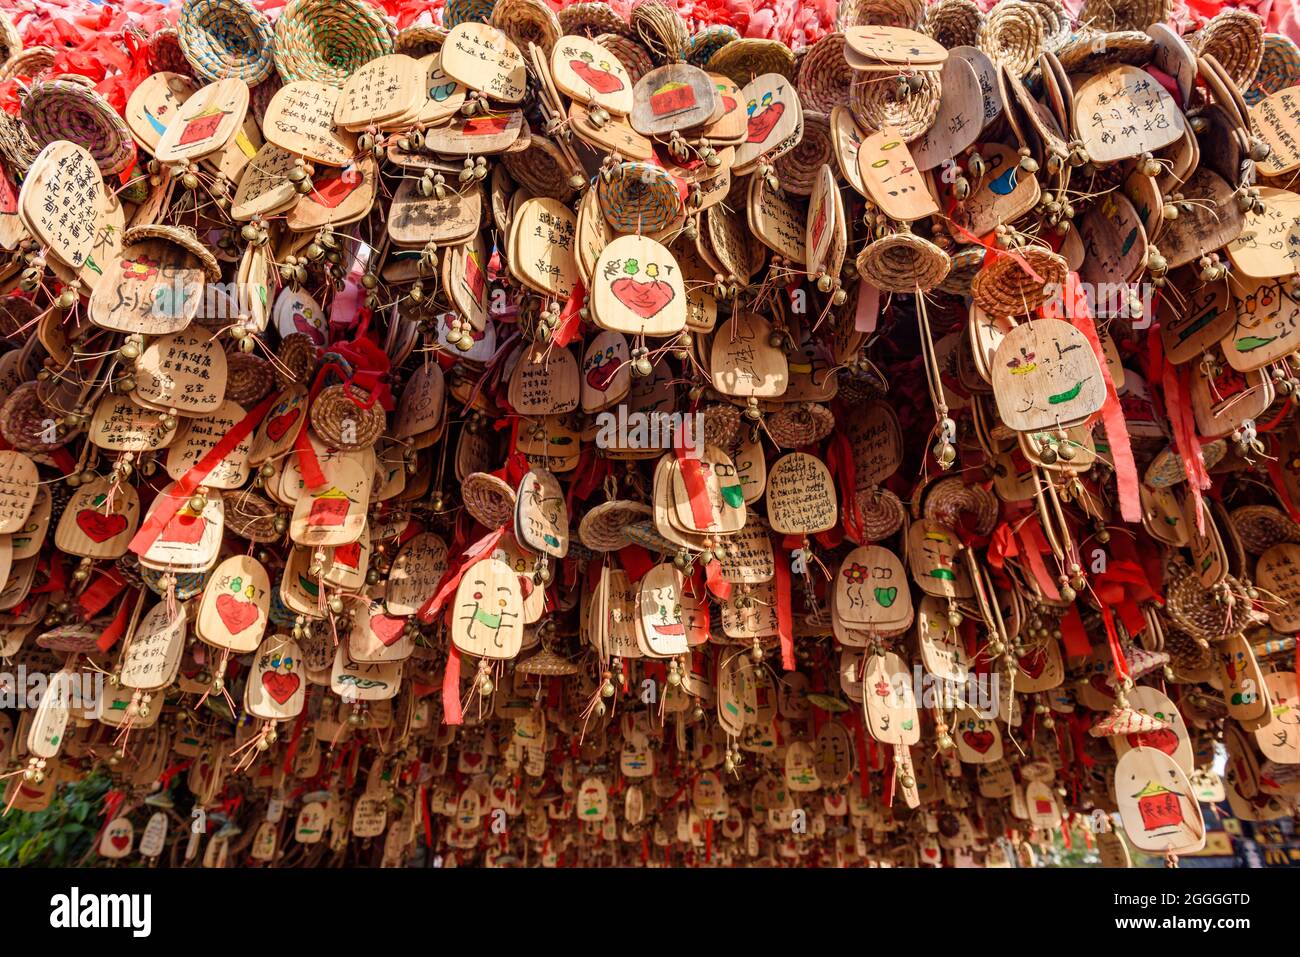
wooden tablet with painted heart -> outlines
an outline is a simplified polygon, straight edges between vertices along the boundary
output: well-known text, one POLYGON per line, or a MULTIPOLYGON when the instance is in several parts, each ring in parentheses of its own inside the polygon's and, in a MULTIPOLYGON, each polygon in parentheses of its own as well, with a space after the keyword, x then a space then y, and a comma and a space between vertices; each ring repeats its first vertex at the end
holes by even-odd
POLYGON ((1246 215, 1241 236, 1227 246, 1227 252, 1238 272, 1246 276, 1261 279, 1268 278, 1289 277, 1298 271, 1293 253, 1300 242, 1300 194, 1272 187, 1258 187, 1260 201, 1263 205, 1263 212, 1250 211, 1246 215))
POLYGON ((741 89, 741 99, 747 115, 747 130, 745 139, 737 148, 733 171, 738 175, 748 172, 765 156, 774 159, 795 145, 790 139, 802 125, 802 111, 798 94, 792 82, 780 74, 768 73, 754 78, 741 89))
POLYGON ((203 158, 223 149, 242 126, 249 106, 249 87, 241 78, 227 78, 208 85, 196 91, 179 107, 154 151, 155 158, 164 163, 175 163, 203 158))
POLYGON ((811 535, 834 527, 838 518, 837 498, 833 479, 825 464, 819 459, 806 453, 795 452, 782 457, 774 463, 769 471, 766 491, 767 517, 773 531, 779 534, 811 535))
POLYGON ((1295 296, 1287 278, 1253 279, 1245 276, 1229 281, 1236 318, 1231 330, 1222 340, 1222 351, 1230 366, 1240 372, 1252 372, 1278 360, 1300 347, 1300 299, 1295 296))
POLYGON ((672 254, 663 246, 648 237, 625 235, 615 239, 606 246, 597 260, 592 282, 592 306, 594 317, 602 328, 630 335, 667 336, 678 334, 685 326, 687 307, 682 275, 672 254))
POLYGON ((568 554, 569 538, 568 512, 563 490, 553 474, 541 469, 532 469, 523 478, 518 489, 515 521, 517 538, 527 549, 563 559, 568 554))
POLYGON ((682 610, 681 594, 684 584, 680 573, 670 562, 653 566, 641 581, 639 603, 640 617, 638 622, 647 647, 657 657, 670 657, 683 654, 688 650, 687 629, 682 610))
POLYGON ((306 696, 306 683, 303 679, 302 653, 296 641, 285 635, 271 635, 264 640, 254 655, 246 686, 245 705, 250 715, 261 720, 284 720, 295 717, 301 712, 306 696))
POLYGON ((1145 152, 1153 152, 1179 140, 1183 136, 1184 118, 1173 97, 1151 74, 1134 66, 1119 64, 1095 74, 1079 87, 1074 97, 1074 116, 1075 128, 1091 160, 1096 163, 1108 163, 1139 156, 1145 152))
POLYGON ((960 761, 967 764, 988 764, 1002 759, 1004 751, 1001 732, 996 720, 978 713, 968 706, 963 706, 956 714, 953 736, 960 761))
POLYGON ((1129 705, 1138 712, 1148 715, 1169 726, 1160 730, 1117 736, 1109 738, 1119 758, 1134 747, 1147 747, 1156 749, 1172 757, 1185 773, 1190 773, 1194 768, 1194 756, 1187 726, 1177 706, 1164 694, 1154 687, 1139 686, 1128 691, 1129 705))
POLYGON ((117 559, 125 555, 128 545, 138 526, 140 517, 140 503, 138 494, 133 486, 125 483, 115 486, 108 477, 98 477, 92 481, 78 486, 64 508, 55 532, 54 545, 59 551, 80 557, 100 559, 117 559))
POLYGON ((295 543, 311 546, 339 546, 355 541, 364 529, 372 479, 372 475, 364 468, 358 456, 340 454, 336 459, 320 462, 327 481, 319 488, 306 491, 297 498, 290 526, 290 536, 295 543))
POLYGON ((80 268, 90 255, 95 240, 97 215, 104 184, 99 168, 91 154, 80 146, 63 139, 47 145, 33 161, 22 184, 17 203, 17 215, 28 232, 61 262, 74 268, 80 268))
POLYGON ((590 413, 605 409, 621 401, 628 393, 631 381, 630 354, 626 338, 619 332, 604 331, 600 333, 588 344, 581 368, 580 394, 583 411, 590 413))
POLYGON ((976 69, 969 61, 958 56, 950 56, 943 66, 940 79, 942 94, 938 113, 927 131, 909 145, 910 152, 919 170, 924 171, 935 168, 945 161, 958 155, 977 140, 985 123, 984 116, 985 103, 976 69))
POLYGON ((903 566, 893 553, 881 546, 865 546, 855 549, 845 556, 835 578, 835 608, 842 622, 855 627, 894 623, 911 618, 911 598, 903 566))
POLYGON ((282 338, 297 333, 306 334, 316 346, 325 346, 327 333, 327 316, 325 310, 311 293, 304 289, 296 289, 286 286, 276 296, 272 310, 272 318, 282 338))
POLYGON ((515 44, 505 33, 485 23, 467 21, 453 27, 444 41, 441 51, 441 67, 448 77, 495 100, 513 104, 521 101, 526 93, 527 73, 524 58, 515 44))
POLYGON ((559 92, 577 101, 602 108, 612 114, 625 117, 633 109, 633 81, 621 61, 607 49, 589 38, 577 35, 565 35, 552 47, 550 55, 551 78, 559 92))
POLYGON ((241 654, 257 650, 267 623, 270 601, 270 581, 265 568, 252 557, 240 555, 227 559, 215 569, 205 588, 195 622, 197 633, 206 643, 241 654))
POLYGON ((330 166, 346 166, 358 152, 355 134, 341 128, 334 118, 339 106, 341 91, 326 84, 312 81, 295 81, 282 86, 270 100, 261 124, 267 142, 295 155, 330 166))
POLYGON ((629 120, 636 131, 647 137, 666 136, 672 132, 693 129, 711 121, 718 112, 720 100, 715 84, 704 71, 684 63, 675 63, 654 69, 644 74, 636 83, 633 90, 634 103, 629 120))
POLYGON ((286 226, 297 232, 308 232, 328 225, 341 226, 358 221, 371 210, 377 191, 378 174, 376 161, 371 154, 363 153, 351 164, 337 168, 318 169, 312 180, 312 189, 287 211, 286 226))
POLYGON ((1201 812, 1186 776, 1171 757, 1157 748, 1135 747, 1120 758, 1115 770, 1114 788, 1122 824, 1130 841, 1139 849, 1152 852, 1192 853, 1205 846, 1205 827, 1201 812))
POLYGON ((456 115, 449 123, 424 132, 425 149, 435 153, 449 156, 490 155, 505 151, 519 140, 525 128, 524 116, 521 110, 479 112, 472 116, 456 115))
POLYGON ((863 138, 857 156, 859 171, 868 196, 889 218, 902 222, 910 222, 937 214, 939 209, 930 193, 924 177, 920 172, 903 137, 896 128, 888 127, 863 138))
POLYGON ((1059 320, 1041 319, 1023 323, 1009 331, 995 353, 992 371, 994 392, 1000 417, 1007 426, 1018 431, 1042 431, 1076 423, 1100 410, 1105 400, 1105 386, 1100 365, 1087 339, 1072 324, 1059 320))

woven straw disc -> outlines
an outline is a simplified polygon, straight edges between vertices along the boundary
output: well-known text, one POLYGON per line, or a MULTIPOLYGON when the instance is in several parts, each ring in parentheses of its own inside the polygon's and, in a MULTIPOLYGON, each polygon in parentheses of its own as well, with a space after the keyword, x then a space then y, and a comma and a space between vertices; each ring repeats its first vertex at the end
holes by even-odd
POLYGON ((982 246, 967 246, 950 253, 950 271, 943 281, 937 287, 940 291, 963 296, 969 295, 971 283, 981 267, 986 253, 982 246))
POLYGON ((941 84, 939 71, 925 71, 917 74, 921 81, 921 88, 906 95, 900 95, 894 78, 886 74, 864 73, 854 77, 850 87, 850 108, 860 124, 872 131, 895 126, 905 141, 911 141, 919 137, 929 129, 938 113, 941 97, 941 84))
POLYGON ((596 37, 596 42, 614 54, 628 71, 633 84, 653 68, 653 63, 646 49, 639 43, 625 34, 617 33, 605 33, 596 37))
POLYGON ((676 8, 663 0, 643 0, 631 11, 630 23, 633 33, 660 62, 671 62, 684 59, 691 31, 676 8))
POLYGON ((837 17, 837 29, 842 30, 850 26, 869 25, 901 27, 915 30, 920 26, 925 14, 925 0, 845 0, 840 5, 837 17))
POLYGON ((274 367, 275 376, 281 388, 294 384, 306 385, 315 369, 317 360, 316 349, 310 336, 304 333, 293 333, 283 338, 274 367))
POLYGON ((476 472, 467 476, 462 484, 462 499, 469 514, 484 527, 495 528, 509 524, 513 519, 516 501, 516 492, 506 482, 488 473, 476 472))
POLYGON ((175 28, 167 27, 152 35, 149 42, 151 64, 156 71, 174 72, 186 76, 193 76, 193 68, 185 57, 182 49, 178 32, 175 28))
POLYGON ((999 504, 995 494, 979 485, 967 485, 961 477, 954 476, 935 482, 926 496, 923 509, 926 519, 936 519, 948 525, 956 527, 960 524, 960 516, 966 514, 974 517, 976 534, 983 535, 990 534, 996 525, 999 512, 999 504))
POLYGON ((386 423, 385 412, 377 401, 366 408, 361 403, 365 400, 364 393, 352 389, 341 383, 321 390, 311 405, 310 420, 313 429, 329 446, 345 450, 357 450, 372 446, 383 433, 386 423))
POLYGON ((856 261, 858 272, 877 288, 887 292, 908 293, 930 290, 944 280, 950 268, 950 260, 946 253, 928 240, 910 233, 898 233, 870 243, 859 255, 856 261))
POLYGON ((778 41, 752 38, 736 39, 719 50, 708 60, 707 71, 726 76, 742 87, 755 77, 770 73, 780 74, 793 81, 795 75, 793 54, 789 48, 778 41))
POLYGON ((1235 509, 1230 515, 1231 522, 1244 548, 1252 554, 1259 554, 1278 544, 1300 541, 1300 527, 1278 508, 1266 505, 1251 505, 1235 509))
POLYGON ((21 52, 23 46, 22 41, 8 14, 0 11, 0 63, 21 52))
POLYGON ((1057 50, 1069 40, 1072 32, 1070 16, 1058 0, 1025 0, 1033 6, 1043 24, 1044 30, 1044 49, 1052 51, 1057 50))
POLYGON ((1244 95, 1247 105, 1253 105, 1267 96, 1300 82, 1300 47, 1288 37, 1278 34, 1265 34, 1262 58, 1252 86, 1244 95))
POLYGON ((741 410, 734 405, 727 403, 716 403, 705 408, 703 412, 704 418, 704 434, 706 443, 730 451, 739 444, 742 434, 741 410))
POLYGON ((1142 66, 1150 62, 1155 48, 1155 41, 1143 31, 1120 31, 1108 33, 1093 31, 1081 31, 1056 52, 1063 69, 1069 74, 1095 72, 1108 65, 1120 63, 1142 66))
POLYGON ((575 192, 569 181, 572 174, 570 166, 557 146, 550 140, 535 133, 531 138, 527 149, 517 153, 507 153, 502 156, 502 162, 514 180, 531 191, 534 195, 551 198, 567 203, 575 192))
POLYGON ((555 43, 563 31, 555 13, 539 0, 497 0, 490 22, 508 36, 522 52, 527 51, 530 43, 534 43, 544 51, 548 57, 555 43))
POLYGON ((441 27, 433 26, 410 26, 398 32, 394 46, 395 52, 404 54, 417 58, 440 51, 449 31, 441 27))
POLYGON ((269 19, 246 0, 187 0, 182 6, 177 26, 182 51, 197 75, 212 81, 234 77, 242 79, 251 86, 260 83, 269 76, 274 67, 271 50, 275 37, 269 19))
POLYGON ((44 440, 49 437, 48 422, 51 417, 51 409, 41 394, 37 381, 29 381, 17 387, 5 400, 0 409, 0 434, 13 448, 26 453, 46 452, 65 444, 74 436, 72 432, 56 437, 55 443, 48 443, 44 440))
POLYGON ((1025 77, 1036 64, 1038 55, 1044 48, 1045 33, 1043 19, 1033 4, 1014 0, 1003 0, 988 13, 977 35, 976 45, 997 65, 1004 65, 1018 77, 1025 77))
POLYGON ((610 501, 594 507, 584 515, 579 525, 578 536, 582 544, 594 551, 603 552, 617 551, 629 543, 623 532, 625 527, 633 523, 643 521, 653 513, 647 505, 628 501, 610 501))
POLYGON ((605 2, 578 2, 565 7, 558 12, 558 19, 564 34, 576 34, 594 37, 604 33, 619 33, 630 37, 632 32, 630 25, 614 10, 605 2))
POLYGON ((222 278, 220 265, 212 253, 199 239, 192 228, 157 224, 144 224, 130 228, 123 234, 123 244, 127 245, 145 239, 163 239, 181 246, 199 259, 209 281, 216 282, 222 278))
POLYGON ((227 357, 227 376, 225 398, 247 407, 255 404, 271 392, 275 385, 275 375, 269 362, 249 353, 235 352, 227 357))
POLYGON ((1094 29, 1107 32, 1118 31, 1142 31, 1154 24, 1168 22, 1171 10, 1171 0, 1125 0, 1121 4, 1111 0, 1084 0, 1079 16, 1080 23, 1094 29))
POLYGON ((489 23, 495 0, 448 0, 444 11, 443 22, 445 27, 450 29, 462 23, 471 21, 489 23))
POLYGON ((830 434, 835 429, 835 416, 826 406, 811 402, 784 403, 766 418, 767 432, 778 447, 795 448, 819 442, 830 434))
POLYGON ((1250 87, 1260 66, 1264 48, 1263 24, 1258 16, 1236 9, 1225 9, 1218 14, 1200 31, 1188 41, 1198 55, 1212 54, 1224 68, 1237 87, 1244 90, 1250 87))
POLYGON ((939 0, 927 9, 924 21, 924 31, 948 49, 960 46, 974 46, 983 20, 983 14, 978 5, 971 0, 939 0))
POLYGON ((1053 288, 1061 288, 1066 280, 1067 267, 1064 258, 1040 247, 1030 246, 1017 251, 1015 257, 1009 254, 996 256, 987 260, 972 282, 971 294, 979 306, 992 316, 1017 316, 1030 314, 1048 300, 1053 288), (1027 264, 1040 278, 1036 279, 1023 268, 1021 261, 1027 264))
POLYGON ((536 653, 518 663, 514 669, 518 672, 530 675, 559 676, 576 674, 580 670, 578 665, 564 658, 547 648, 544 647, 536 653))
POLYGON ((649 163, 628 162, 619 164, 607 179, 603 174, 596 178, 597 196, 606 221, 615 229, 623 233, 651 234, 661 231, 673 222, 681 208, 681 197, 671 175, 661 167, 649 163))
POLYGON ((822 38, 806 51, 800 62, 796 82, 796 87, 804 110, 829 114, 835 105, 848 106, 850 97, 850 87, 856 73, 847 63, 844 57, 844 36, 840 33, 833 33, 822 38))
POLYGON ((784 191, 804 196, 811 195, 818 172, 822 165, 835 162, 832 156, 833 146, 830 133, 829 118, 826 114, 805 111, 803 115, 804 127, 803 137, 793 150, 777 159, 775 165, 781 187, 784 191))
POLYGON ((339 87, 365 63, 393 51, 395 31, 383 13, 363 0, 291 0, 275 24, 274 62, 284 81, 311 80, 339 87))
POLYGON ((271 502, 259 495, 247 490, 227 490, 222 493, 225 512, 225 529, 243 538, 256 543, 271 543, 282 537, 275 529, 276 508, 271 502))
POLYGON ((715 25, 704 28, 691 37, 688 45, 687 58, 688 62, 700 68, 705 68, 714 54, 732 42, 740 39, 740 34, 732 27, 724 25, 715 25))
POLYGON ((897 495, 888 489, 878 487, 857 492, 856 499, 865 539, 869 541, 880 541, 894 534, 902 528, 906 517, 906 509, 897 495))
POLYGON ((124 121, 102 96, 79 83, 60 79, 46 81, 35 85, 23 100, 22 117, 37 147, 41 148, 56 140, 68 140, 83 146, 89 151, 105 176, 111 176, 123 171, 134 161, 136 153, 134 142, 124 121))

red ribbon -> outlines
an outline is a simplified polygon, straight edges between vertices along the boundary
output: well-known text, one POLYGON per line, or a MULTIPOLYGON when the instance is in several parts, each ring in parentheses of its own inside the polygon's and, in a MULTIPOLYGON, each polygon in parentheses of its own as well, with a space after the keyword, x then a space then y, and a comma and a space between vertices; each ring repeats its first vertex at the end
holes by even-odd
POLYGON ((791 574, 788 555, 778 549, 775 556, 774 569, 776 610, 782 657, 783 670, 789 671, 796 670, 793 639, 793 620, 791 604, 791 574))
POLYGON ((138 555, 143 556, 179 510, 202 483, 206 476, 252 432, 263 419, 276 400, 276 395, 272 394, 266 398, 229 431, 218 444, 193 466, 169 489, 163 501, 157 502, 153 512, 143 524, 131 541, 129 548, 138 555))
POLYGON ((426 623, 432 622, 445 603, 454 593, 465 572, 475 564, 489 557, 504 533, 506 528, 502 526, 484 536, 470 546, 463 554, 463 560, 450 568, 444 575, 433 595, 416 614, 426 623))
POLYGON ((100 652, 108 652, 122 636, 125 631, 128 616, 133 603, 130 599, 122 602, 115 616, 96 643, 100 652))

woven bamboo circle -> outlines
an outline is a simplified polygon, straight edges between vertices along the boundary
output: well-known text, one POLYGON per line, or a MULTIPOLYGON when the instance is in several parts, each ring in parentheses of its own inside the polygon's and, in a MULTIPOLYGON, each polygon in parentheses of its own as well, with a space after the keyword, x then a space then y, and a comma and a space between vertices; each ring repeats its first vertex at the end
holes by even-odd
POLYGON ((822 38, 806 51, 800 62, 795 86, 805 110, 829 114, 834 106, 847 106, 850 101, 850 87, 856 73, 847 63, 844 56, 845 39, 843 33, 832 33, 822 38))
POLYGON ((971 293, 976 303, 990 315, 1001 316, 1029 315, 1046 302, 1054 289, 1062 288, 1066 280, 1067 266, 1062 257, 1041 247, 1029 246, 1019 250, 1013 255, 1009 253, 988 258, 972 282, 971 293), (1026 269, 1025 264, 1037 275, 1037 279, 1026 269))
POLYGON ((675 8, 660 0, 644 0, 633 9, 630 20, 633 33, 659 63, 670 63, 684 60, 690 36, 689 28, 675 8))
POLYGON ((363 0, 291 0, 275 24, 274 61, 281 75, 287 82, 309 80, 339 87, 364 64, 393 50, 395 31, 383 13, 363 0))
POLYGON ((1141 66, 1151 61, 1155 48, 1155 41, 1143 31, 1119 31, 1108 33, 1093 31, 1081 31, 1073 36, 1069 42, 1056 52, 1063 69, 1069 74, 1095 72, 1108 65, 1120 63, 1141 66))
POLYGON ((469 514, 484 527, 493 528, 504 526, 513 521, 517 493, 508 483, 488 473, 476 472, 467 475, 462 485, 462 499, 469 514))
POLYGON ((177 29, 170 27, 160 30, 149 38, 150 62, 156 71, 174 72, 186 76, 193 76, 193 68, 184 55, 177 29))
POLYGON ((1171 0, 1126 0, 1122 3, 1117 3, 1112 0, 1084 0, 1079 16, 1079 21, 1082 25, 1105 32, 1122 31, 1143 31, 1152 24, 1168 22, 1171 11, 1171 0))
POLYGON ((449 30, 462 23, 469 22, 489 23, 495 0, 448 0, 444 11, 443 24, 449 30))
POLYGON ((1034 7, 1044 26, 1044 48, 1054 52, 1069 41, 1072 31, 1070 16, 1059 0, 1025 0, 1034 7))
POLYGON ((1229 76, 1239 89, 1249 89, 1261 64, 1264 47, 1263 23, 1258 16, 1238 9, 1225 9, 1220 12, 1200 31, 1188 40, 1197 55, 1212 55, 1224 68, 1229 76))
POLYGON ((767 433, 779 447, 796 448, 819 442, 834 430, 835 420, 833 413, 826 406, 811 402, 784 403, 766 418, 767 433))
POLYGON ((270 363, 266 360, 248 353, 236 352, 227 357, 227 376, 225 398, 246 407, 256 404, 275 387, 275 375, 270 363))
POLYGON ((985 256, 985 249, 980 246, 967 246, 949 253, 951 262, 950 271, 943 281, 936 288, 941 291, 957 295, 966 296, 970 294, 971 283, 981 267, 985 256))
POLYGON ((977 35, 976 46, 996 64, 1004 66, 1018 77, 1025 77, 1036 64, 1038 55, 1044 48, 1045 33, 1043 20, 1034 5, 1020 0, 1003 0, 988 13, 977 35))
POLYGON ((33 80, 37 79, 53 66, 57 53, 53 48, 45 46, 36 46, 19 50, 6 59, 0 69, 0 80, 21 76, 33 80))
POLYGON ((565 7, 559 11, 558 17, 563 33, 595 37, 605 33, 617 33, 627 36, 632 36, 632 29, 629 23, 606 3, 600 2, 578 2, 565 7))
POLYGON ((220 265, 212 253, 199 239, 193 229, 187 227, 156 224, 143 224, 127 229, 123 236, 123 242, 127 245, 145 239, 163 239, 179 245, 198 258, 209 281, 215 282, 221 280, 221 270, 220 265))
POLYGON ((1255 623, 1253 614, 1247 610, 1248 603, 1244 598, 1244 589, 1229 575, 1227 580, 1228 586, 1241 598, 1230 606, 1216 600, 1215 592, 1202 587, 1192 569, 1180 560, 1170 562, 1166 577, 1166 613, 1182 629, 1195 638, 1217 641, 1240 633, 1255 623))
POLYGON ((534 43, 549 56, 554 45, 563 32, 556 14, 540 0, 497 0, 490 22, 509 37, 521 51, 527 51, 530 43, 534 43))
POLYGON ((27 453, 47 452, 64 445, 74 436, 71 431, 64 435, 51 434, 48 426, 52 409, 41 394, 38 383, 33 380, 20 385, 9 395, 0 408, 0 434, 12 448, 27 453), (54 436, 55 441, 50 443, 45 440, 54 436))
POLYGON ((449 31, 440 26, 411 26, 399 31, 395 40, 394 52, 418 58, 440 51, 449 31))
POLYGON ((604 47, 617 57, 627 70, 633 84, 652 69, 654 65, 647 50, 637 41, 622 33, 604 33, 595 38, 597 43, 604 47))
POLYGON ((946 276, 950 268, 949 256, 929 240, 904 232, 885 237, 870 244, 859 255, 856 262, 859 273, 878 289, 901 294, 928 291, 940 283, 946 276))
POLYGON ((824 113, 807 111, 803 113, 804 129, 803 138, 790 152, 778 158, 775 162, 778 177, 783 191, 806 196, 812 193, 817 173, 824 164, 832 163, 833 144, 831 139, 828 116, 824 113))
POLYGON ((919 89, 900 95, 897 78, 886 73, 861 73, 853 78, 850 88, 850 108, 858 122, 869 130, 878 130, 894 126, 905 141, 915 140, 928 130, 937 116, 941 99, 941 84, 939 71, 926 71, 916 74, 922 83, 919 89))
POLYGON ((502 161, 515 182, 527 188, 536 196, 547 197, 567 203, 575 191, 569 181, 573 171, 558 147, 548 138, 533 134, 527 149, 520 152, 503 154, 502 161))
POLYGON ((626 162, 618 165, 607 178, 603 173, 596 178, 597 197, 606 220, 618 232, 645 235, 659 232, 673 222, 681 207, 681 197, 670 174, 661 167, 650 163, 626 162))
POLYGON ((948 49, 960 46, 974 46, 983 20, 983 14, 978 5, 971 0, 939 0, 927 9, 924 21, 924 31, 948 49))
POLYGON ((7 164, 11 172, 24 175, 39 154, 40 150, 33 141, 25 124, 18 118, 0 109, 0 153, 3 153, 7 164))
POLYGON ((116 175, 128 167, 135 160, 135 146, 125 122, 101 95, 79 83, 62 80, 49 80, 34 85, 22 101, 22 119, 38 149, 58 140, 68 140, 84 147, 93 156, 104 176, 116 175))
POLYGON ((332 447, 345 450, 358 450, 371 447, 383 433, 386 423, 385 411, 377 401, 366 408, 363 403, 368 400, 363 392, 340 383, 321 390, 312 402, 310 416, 311 426, 318 436, 332 447))
POLYGON ((225 512, 225 529, 240 537, 255 543, 264 544, 273 542, 282 537, 275 530, 276 507, 268 500, 250 490, 226 490, 222 494, 225 512))
POLYGON ((742 434, 741 410, 735 405, 728 403, 716 403, 704 408, 704 434, 706 444, 715 446, 730 451, 739 444, 742 434))
POLYGON ((31 300, 18 296, 10 296, 0 297, 0 338, 8 338, 14 335, 38 318, 42 310, 31 300))
POLYGON ((652 515, 652 510, 646 505, 629 501, 610 501, 594 507, 584 515, 580 523, 578 533, 580 541, 593 551, 604 552, 616 551, 629 544, 623 530, 632 523, 643 521, 652 515))
POLYGON ((936 519, 950 526, 958 526, 963 515, 973 516, 975 534, 984 535, 990 534, 996 525, 999 513, 999 502, 991 491, 978 484, 967 485, 961 477, 955 476, 936 481, 930 488, 926 496, 923 508, 924 516, 928 519, 936 519))
POLYGON ((1278 34, 1265 34, 1262 58, 1252 86, 1244 95, 1247 105, 1253 105, 1271 94, 1300 83, 1300 47, 1288 37, 1278 34))
POLYGON ((278 73, 273 72, 270 76, 250 90, 249 114, 255 119, 260 126, 263 122, 266 112, 271 100, 284 84, 278 73))
POLYGON ((915 30, 920 26, 925 14, 925 0, 845 0, 840 6, 837 22, 837 29, 843 30, 850 26, 871 25, 900 27, 915 30))
POLYGON ((278 385, 282 388, 292 385, 306 385, 315 370, 317 362, 316 348, 308 334, 296 332, 284 337, 276 357, 278 361, 273 366, 278 385))
POLYGON ((708 60, 707 71, 726 76, 742 87, 756 76, 771 73, 779 74, 789 79, 794 80, 794 55, 788 47, 778 41, 753 38, 736 39, 719 50, 708 60))
POLYGON ((23 46, 21 38, 10 17, 7 13, 0 12, 0 62, 6 61, 22 51, 23 46))
POLYGON ((712 25, 700 30, 690 38, 687 51, 687 61, 693 65, 703 69, 717 52, 732 42, 740 39, 740 34, 735 28, 725 25, 712 25))
POLYGON ((1231 523, 1235 528, 1243 546, 1249 553, 1257 555, 1278 544, 1300 541, 1300 527, 1278 508, 1267 505, 1250 505, 1233 510, 1230 514, 1231 523))
POLYGON ((906 517, 906 509, 897 495, 888 489, 881 487, 877 487, 857 492, 856 499, 864 537, 867 541, 880 541, 898 532, 903 526, 906 517))
POLYGON ((212 81, 229 78, 240 78, 251 86, 261 82, 275 69, 271 51, 275 34, 268 18, 247 0, 185 0, 181 8, 177 28, 182 51, 197 75, 212 81))
POLYGON ((539 651, 518 663, 515 668, 516 672, 529 675, 552 676, 563 676, 577 674, 580 669, 576 663, 564 658, 549 648, 543 647, 539 651))

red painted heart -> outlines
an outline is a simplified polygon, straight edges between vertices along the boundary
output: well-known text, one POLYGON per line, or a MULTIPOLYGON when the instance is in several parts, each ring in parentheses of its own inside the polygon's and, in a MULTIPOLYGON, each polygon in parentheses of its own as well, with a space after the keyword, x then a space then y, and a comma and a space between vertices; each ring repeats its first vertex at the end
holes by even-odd
POLYGON ((256 604, 240 600, 230 593, 222 593, 215 602, 217 614, 232 636, 247 629, 257 622, 260 617, 260 613, 256 604))
POLYGON ((1036 679, 1043 673, 1047 659, 1046 651, 1040 649, 1036 649, 1030 653, 1019 658, 1019 669, 1029 677, 1036 679))
POLYGON ((616 299, 637 315, 643 319, 649 319, 658 313, 673 299, 674 293, 672 286, 666 282, 659 280, 640 282, 629 276, 624 276, 611 283, 611 289, 616 299))
POLYGON ((747 124, 748 131, 747 142, 752 143, 761 143, 767 138, 784 112, 785 104, 777 102, 749 117, 747 124))
POLYGON ((1133 734, 1125 736, 1130 747, 1148 747, 1155 748, 1171 756, 1176 752, 1178 745, 1178 736, 1172 729, 1162 729, 1156 731, 1133 734))
POLYGON ((995 737, 991 731, 985 730, 980 732, 968 731, 964 733, 964 740, 972 749, 981 754, 987 753, 991 747, 995 737))
POLYGON ((127 526, 126 516, 119 514, 112 514, 106 515, 90 508, 86 508, 79 511, 76 516, 76 524, 85 535, 96 543, 103 543, 121 533, 127 526))
POLYGON ((370 616, 370 625, 372 631, 385 647, 391 646, 400 639, 405 629, 406 619, 402 617, 394 617, 382 613, 370 616))
POLYGON ((110 841, 114 848, 120 851, 126 849, 130 842, 130 835, 110 835, 110 841))
POLYGON ((262 674, 261 680, 264 688, 271 698, 279 704, 284 704, 295 694, 300 685, 300 677, 296 674, 267 671, 262 674))

